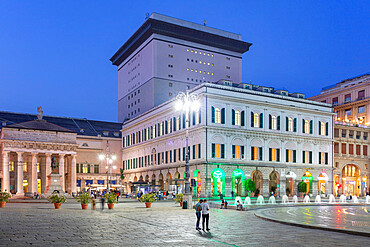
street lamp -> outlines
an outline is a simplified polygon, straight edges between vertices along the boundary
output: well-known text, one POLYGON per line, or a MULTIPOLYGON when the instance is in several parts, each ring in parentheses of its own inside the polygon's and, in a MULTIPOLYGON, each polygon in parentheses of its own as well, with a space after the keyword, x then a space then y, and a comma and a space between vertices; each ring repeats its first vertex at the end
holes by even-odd
POLYGON ((192 202, 192 198, 190 193, 189 178, 190 177, 189 170, 189 160, 190 156, 188 139, 189 139, 188 135, 189 135, 190 112, 195 111, 195 112, 199 110, 200 106, 200 104, 198 100, 198 96, 195 94, 189 94, 187 91, 186 93, 180 92, 176 97, 176 102, 175 106, 177 111, 183 111, 185 114, 186 137, 186 155, 185 159, 186 163, 185 168, 185 189, 184 198, 188 203, 191 207, 192 202))
POLYGON ((101 154, 100 153, 99 158, 101 161, 106 160, 107 178, 107 193, 109 193, 109 165, 111 165, 112 164, 115 159, 116 161, 116 157, 113 152, 112 154, 110 151, 108 140, 107 142, 106 148, 105 150, 105 154, 101 154))

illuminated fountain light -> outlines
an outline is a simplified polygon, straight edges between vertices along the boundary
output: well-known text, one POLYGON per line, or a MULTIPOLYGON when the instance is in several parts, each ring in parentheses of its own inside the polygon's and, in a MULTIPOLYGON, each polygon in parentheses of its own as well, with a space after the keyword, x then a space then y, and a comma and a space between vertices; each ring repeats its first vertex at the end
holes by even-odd
POLYGON ((245 199, 244 204, 245 205, 251 205, 251 198, 247 196, 245 199))
POLYGON ((341 195, 339 201, 341 203, 346 203, 346 196, 345 195, 341 195))
POLYGON ((269 204, 276 204, 276 200, 274 196, 270 196, 269 200, 269 204))
POLYGON ((367 195, 366 198, 366 203, 369 204, 370 204, 370 195, 367 195))
POLYGON ((242 200, 240 196, 238 196, 235 198, 235 202, 234 202, 236 206, 238 201, 242 202, 242 200))
POLYGON ((283 195, 282 200, 282 204, 288 204, 289 203, 289 199, 287 195, 283 195))
POLYGON ((353 199, 353 203, 359 203, 359 201, 357 197, 358 196, 354 196, 352 197, 353 199))
POLYGON ((329 197, 329 203, 336 203, 335 198, 333 194, 330 194, 329 197))
POLYGON ((293 203, 297 204, 298 202, 298 198, 295 194, 293 197, 293 203))
POLYGON ((321 199, 320 195, 317 195, 315 199, 315 203, 321 203, 321 199))
POLYGON ((310 198, 307 194, 304 198, 303 203, 310 203, 310 198))
POLYGON ((259 195, 256 202, 257 205, 264 205, 265 204, 264 199, 262 195, 259 195))

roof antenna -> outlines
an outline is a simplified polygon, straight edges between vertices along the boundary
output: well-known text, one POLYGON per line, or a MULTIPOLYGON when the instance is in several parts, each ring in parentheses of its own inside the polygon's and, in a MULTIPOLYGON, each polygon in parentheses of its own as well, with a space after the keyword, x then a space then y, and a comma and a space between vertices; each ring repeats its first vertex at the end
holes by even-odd
POLYGON ((145 20, 149 18, 149 13, 147 11, 145 14, 145 20))
POLYGON ((204 26, 207 26, 207 21, 208 20, 204 19, 204 26))

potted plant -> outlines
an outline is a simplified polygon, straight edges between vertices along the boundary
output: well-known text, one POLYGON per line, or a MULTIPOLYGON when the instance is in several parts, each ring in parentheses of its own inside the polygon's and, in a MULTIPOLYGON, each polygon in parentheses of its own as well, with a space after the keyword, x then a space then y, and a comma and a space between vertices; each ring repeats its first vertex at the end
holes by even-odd
POLYGON ((308 192, 307 191, 307 184, 305 182, 301 181, 298 185, 298 192, 301 194, 299 195, 303 197, 304 193, 308 192))
POLYGON ((56 209, 60 209, 61 205, 62 202, 63 204, 66 200, 66 198, 62 195, 61 195, 58 193, 53 193, 52 195, 47 198, 49 202, 54 203, 55 210, 56 209))
POLYGON ((81 206, 84 211, 85 208, 86 210, 88 206, 88 202, 89 203, 91 202, 91 198, 89 193, 84 193, 77 196, 77 201, 81 203, 81 206))
POLYGON ((148 194, 143 194, 139 199, 140 202, 144 202, 146 206, 146 208, 150 208, 151 207, 151 203, 156 201, 155 195, 152 193, 146 193, 148 194))
POLYGON ((183 195, 184 194, 180 193, 178 194, 177 194, 174 200, 179 203, 180 203, 181 208, 183 205, 183 195))
POLYGON ((0 208, 4 208, 6 203, 11 196, 11 194, 7 192, 0 192, 0 208))
POLYGON ((114 205, 114 203, 115 203, 117 199, 117 195, 114 193, 107 193, 106 195, 105 193, 105 198, 107 202, 108 208, 109 209, 113 209, 114 205))

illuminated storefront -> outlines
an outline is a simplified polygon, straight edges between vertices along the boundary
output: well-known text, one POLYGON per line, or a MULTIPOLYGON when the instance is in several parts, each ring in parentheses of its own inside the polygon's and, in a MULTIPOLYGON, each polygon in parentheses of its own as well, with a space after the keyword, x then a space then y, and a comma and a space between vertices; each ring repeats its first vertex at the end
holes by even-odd
POLYGON ((313 178, 310 172, 306 171, 302 177, 302 181, 307 184, 307 189, 306 193, 308 193, 312 192, 312 186, 313 178))
POLYGON ((361 189, 361 171, 358 166, 357 166, 353 164, 348 164, 350 165, 345 165, 342 170, 342 184, 343 188, 342 190, 343 194, 347 196, 350 195, 354 195, 359 196, 361 189))
POLYGON ((234 192, 234 195, 239 196, 243 195, 242 194, 242 188, 244 184, 245 179, 245 175, 243 171, 241 169, 237 169, 233 171, 232 176, 232 188, 234 192))
POLYGON ((319 175, 318 180, 318 186, 319 194, 325 194, 327 184, 328 180, 328 177, 326 173, 324 172, 323 172, 319 175))
POLYGON ((221 195, 219 194, 224 194, 225 196, 225 174, 223 170, 219 168, 217 168, 213 170, 211 177, 211 182, 212 186, 211 191, 212 195, 217 196, 221 195))
POLYGON ((193 196, 196 197, 200 197, 201 193, 202 179, 201 181, 200 173, 198 169, 196 169, 193 174, 193 178, 195 181, 195 185, 196 185, 193 190, 193 196))

